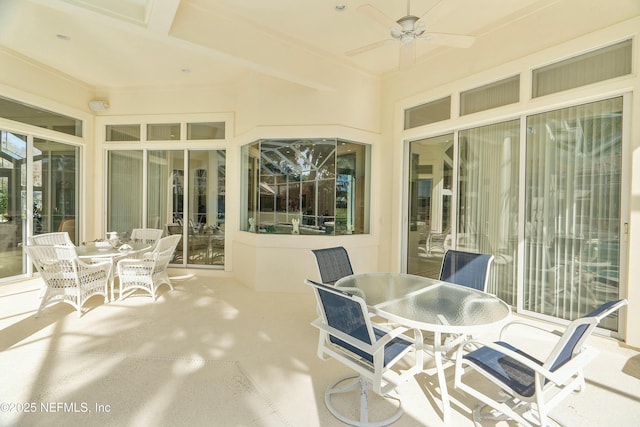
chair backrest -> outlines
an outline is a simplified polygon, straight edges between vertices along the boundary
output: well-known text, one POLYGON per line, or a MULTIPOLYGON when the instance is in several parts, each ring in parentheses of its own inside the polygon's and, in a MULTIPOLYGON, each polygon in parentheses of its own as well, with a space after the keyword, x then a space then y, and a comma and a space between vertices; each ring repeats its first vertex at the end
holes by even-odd
POLYGON ((312 250, 315 256, 322 283, 332 285, 342 278, 353 274, 351 263, 347 251, 344 247, 340 246, 341 247, 336 247, 312 250))
MULTIPOLYGON (((340 290, 337 288, 309 280, 305 282, 314 288, 319 308, 324 320, 328 326, 349 336, 357 340, 370 345, 375 342, 375 337, 371 323, 369 319, 368 312, 366 304, 362 298, 340 290)), ((331 343, 339 346, 366 359, 370 362, 373 362, 373 356, 365 351, 361 350, 334 336, 330 336, 331 343)))
POLYGON ((182 237, 181 235, 171 235, 162 238, 159 240, 154 251, 154 256, 156 260, 154 271, 161 271, 165 269, 172 258, 174 252, 179 242, 182 237))
POLYGON ((576 355, 580 353, 586 340, 591 334, 601 320, 627 304, 627 299, 622 299, 607 302, 588 314, 571 322, 554 348, 547 359, 544 364, 550 371, 554 371, 569 361, 576 355))
POLYGON ((28 237, 29 245, 43 245, 47 246, 56 245, 61 245, 74 246, 74 245, 67 231, 63 232, 56 232, 40 234, 28 237))
POLYGON ((35 267, 41 274, 45 281, 55 280, 56 286, 60 287, 70 283, 74 285, 77 281, 78 258, 74 246, 64 245, 28 245, 25 249, 35 267))
POLYGON ((137 228, 132 230, 131 235, 129 239, 135 242, 142 242, 147 244, 154 245, 161 239, 163 233, 162 229, 141 228, 137 228))
POLYGON ((452 250, 448 250, 444 257, 440 274, 440 280, 472 288, 486 292, 488 283, 491 263, 493 260, 493 255, 481 254, 452 250))

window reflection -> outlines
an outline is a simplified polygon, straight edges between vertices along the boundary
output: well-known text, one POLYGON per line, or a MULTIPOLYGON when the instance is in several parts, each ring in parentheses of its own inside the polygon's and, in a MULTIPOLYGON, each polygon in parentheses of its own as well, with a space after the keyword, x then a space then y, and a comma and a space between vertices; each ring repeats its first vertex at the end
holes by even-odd
POLYGON ((257 233, 326 235, 362 233, 369 233, 369 223, 364 212, 368 212, 369 189, 369 149, 367 145, 334 139, 306 139, 302 140, 262 140, 243 147, 243 176, 245 192, 242 225, 243 230, 257 233))

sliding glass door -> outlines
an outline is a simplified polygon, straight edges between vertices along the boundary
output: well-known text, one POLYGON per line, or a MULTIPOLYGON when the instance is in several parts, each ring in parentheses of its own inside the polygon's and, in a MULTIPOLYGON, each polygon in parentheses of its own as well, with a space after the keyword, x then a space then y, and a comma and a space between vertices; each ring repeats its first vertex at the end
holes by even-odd
POLYGON ((514 120, 462 131, 459 133, 458 194, 456 248, 471 252, 492 254, 494 258, 488 291, 498 296, 508 303, 515 305, 516 301, 517 230, 518 224, 520 121, 514 120))
MULTIPOLYGON (((25 273, 21 246, 24 242, 26 228, 27 214, 25 210, 26 204, 24 197, 26 189, 27 175, 27 136, 4 131, 0 131, 1 144, 0 155, 0 278, 5 278, 25 273)), ((34 206, 34 214, 36 210, 34 206)))
MULTIPOLYGON (((527 120, 527 138, 525 196, 525 267, 523 295, 523 309, 571 320, 589 312, 602 303, 619 297, 621 238, 622 112, 623 101, 620 97, 530 116, 527 120)), ((616 317, 612 315, 602 326, 614 329, 616 317)))
POLYGON ((27 241, 29 235, 61 231, 68 232, 72 241, 78 242, 78 230, 76 226, 79 210, 79 167, 80 149, 75 146, 58 142, 0 130, 0 279, 25 274, 27 266, 24 261, 22 247, 27 241))
POLYGON ((166 235, 179 234, 183 236, 174 255, 173 263, 187 265, 224 266, 225 182, 225 152, 221 150, 110 150, 108 156, 108 206, 107 225, 110 231, 116 231, 122 235, 130 233, 133 228, 145 227, 163 229, 166 235))
POLYGON ((407 238, 407 272, 413 274, 429 277, 438 277, 443 256, 446 250, 452 247, 452 233, 453 213, 452 209, 453 191, 453 133, 411 142, 409 150, 409 224, 407 238))
MULTIPOLYGON (((459 131, 451 134, 409 142, 408 165, 408 199, 407 272, 432 277, 438 276, 443 252, 451 248, 495 255, 488 290, 523 311, 570 320, 585 314, 607 301, 621 297, 619 286, 622 257, 621 234, 623 230, 621 213, 623 97, 620 97, 528 116, 522 120, 518 119, 459 131), (521 141, 521 136, 526 134, 526 141, 521 141)), ((616 331, 618 327, 616 316, 610 316, 600 326, 616 331)))

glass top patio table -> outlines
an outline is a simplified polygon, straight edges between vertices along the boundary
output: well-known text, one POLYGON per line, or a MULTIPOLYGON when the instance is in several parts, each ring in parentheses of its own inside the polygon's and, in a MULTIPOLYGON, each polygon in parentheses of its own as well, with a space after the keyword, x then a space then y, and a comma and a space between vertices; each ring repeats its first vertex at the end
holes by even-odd
POLYGON ((433 332, 434 338, 432 348, 441 395, 443 416, 445 423, 449 423, 451 416, 450 401, 444 368, 444 355, 452 348, 447 344, 441 344, 443 335, 453 334, 462 338, 493 329, 507 320, 511 313, 510 307, 496 296, 470 288, 434 279, 402 273, 369 273, 347 276, 337 281, 335 286, 345 291, 361 296, 372 312, 398 324, 423 330, 433 332))
POLYGON ((435 279, 401 273, 369 273, 349 276, 341 279, 335 285, 347 291, 351 290, 363 298, 372 311, 398 323, 424 330, 457 334, 461 333, 470 334, 503 322, 512 312, 506 303, 495 296, 484 292, 435 279))
POLYGON ((103 257, 108 258, 133 254, 145 251, 151 248, 150 244, 142 242, 129 242, 128 245, 132 248, 127 250, 120 250, 119 248, 110 246, 100 247, 96 246, 93 244, 85 244, 76 247, 76 252, 79 258, 99 258, 103 257))

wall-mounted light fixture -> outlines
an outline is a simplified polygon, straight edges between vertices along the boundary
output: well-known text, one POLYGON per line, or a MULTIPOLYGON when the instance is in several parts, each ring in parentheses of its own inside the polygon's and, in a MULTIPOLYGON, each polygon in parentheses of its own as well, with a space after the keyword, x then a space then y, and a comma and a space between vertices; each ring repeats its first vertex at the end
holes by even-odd
POLYGON ((107 110, 109 108, 109 104, 107 101, 103 100, 93 100, 89 101, 88 105, 91 111, 98 112, 107 110))

